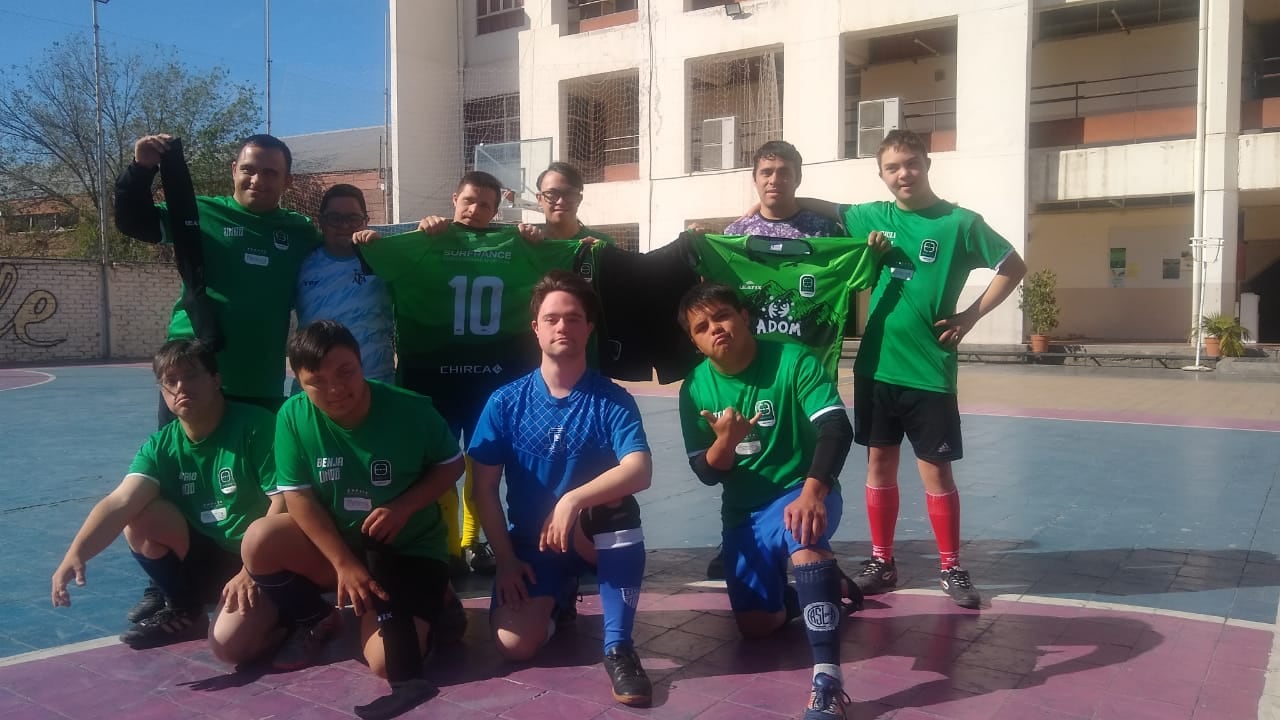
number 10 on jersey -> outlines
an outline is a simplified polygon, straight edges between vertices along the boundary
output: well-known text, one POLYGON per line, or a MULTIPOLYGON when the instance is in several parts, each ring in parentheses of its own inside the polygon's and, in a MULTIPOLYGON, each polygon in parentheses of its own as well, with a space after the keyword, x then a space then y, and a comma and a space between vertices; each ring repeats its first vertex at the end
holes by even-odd
POLYGON ((479 276, 473 279, 460 275, 452 278, 449 282, 449 286, 454 289, 454 316, 453 331, 456 336, 469 334, 483 336, 494 335, 498 333, 500 326, 503 283, 501 278, 493 276, 479 276))

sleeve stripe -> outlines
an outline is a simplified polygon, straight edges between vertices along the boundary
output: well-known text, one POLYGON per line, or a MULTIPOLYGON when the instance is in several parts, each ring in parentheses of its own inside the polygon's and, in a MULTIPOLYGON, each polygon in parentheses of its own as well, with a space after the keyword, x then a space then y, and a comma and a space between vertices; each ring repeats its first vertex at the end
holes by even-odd
POLYGON ((845 410, 844 406, 841 405, 837 406, 830 406, 822 409, 810 415, 809 419, 811 422, 828 413, 838 410, 845 410))
POLYGON ((993 265, 991 269, 998 271, 1003 264, 1009 257, 1015 253, 1015 251, 1011 246, 1008 251, 993 265))
POLYGON ((697 451, 688 452, 687 455, 688 458, 694 458, 704 454, 708 451, 704 450, 695 450, 697 451))
POLYGON ((147 474, 139 472, 129 472, 125 477, 132 476, 136 476, 141 477, 156 484, 156 485, 160 485, 160 481, 156 478, 147 474))
POLYGON ((464 456, 464 454, 460 449, 455 455, 445 460, 436 463, 437 466, 447 464, 455 461, 464 456))
POLYGON ((311 489, 311 485, 289 485, 277 484, 277 491, 283 492, 283 491, 311 489))
POLYGON ((283 489, 278 487, 270 491, 265 491, 265 495, 269 497, 283 493, 283 489))

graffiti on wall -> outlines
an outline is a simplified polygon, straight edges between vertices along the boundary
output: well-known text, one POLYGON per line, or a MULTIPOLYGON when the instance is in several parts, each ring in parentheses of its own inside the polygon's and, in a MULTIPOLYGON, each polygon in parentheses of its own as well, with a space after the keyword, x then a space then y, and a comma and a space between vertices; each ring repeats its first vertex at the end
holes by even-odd
POLYGON ((67 338, 47 339, 39 339, 31 335, 32 328, 50 319, 57 313, 58 307, 57 297, 50 291, 45 289, 36 289, 27 294, 21 301, 10 306, 9 301, 17 286, 19 278, 18 268, 11 263, 0 263, 0 340, 12 333, 19 342, 34 347, 52 347, 64 342, 67 338))

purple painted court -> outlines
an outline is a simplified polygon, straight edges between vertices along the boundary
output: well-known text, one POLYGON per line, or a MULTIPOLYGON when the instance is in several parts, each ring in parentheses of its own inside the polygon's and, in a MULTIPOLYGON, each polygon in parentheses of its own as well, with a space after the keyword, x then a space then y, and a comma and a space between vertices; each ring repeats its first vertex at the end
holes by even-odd
MULTIPOLYGON (((1280 717, 1274 644, 1280 587, 1280 502, 1272 499, 1280 457, 1280 386, 1141 371, 1121 378, 965 367, 961 374, 967 457, 958 468, 964 515, 962 560, 989 601, 978 611, 959 610, 936 590, 936 558, 917 478, 905 468, 897 553, 903 589, 877 597, 842 625, 843 670, 851 718, 1208 719, 1280 717), (1239 403, 1212 405, 1205 397, 1240 397, 1239 403)), ((72 609, 48 608, 48 577, 88 507, 114 484, 151 423, 154 389, 144 368, 86 367, 0 372, 0 429, 8 471, 1 477, 0 542, 10 549, 0 603, 0 718, 346 718, 386 688, 358 663, 352 632, 334 644, 322 665, 294 673, 235 672, 215 662, 201 642, 136 653, 112 641, 142 583, 119 543, 89 565, 89 586, 74 593, 72 609), (87 396, 113 423, 95 426, 80 404, 87 396)), ((656 478, 643 500, 649 558, 635 637, 655 687, 654 707, 638 711, 614 704, 600 660, 601 619, 593 585, 586 584, 578 622, 560 631, 535 663, 513 665, 500 661, 487 639, 487 585, 475 577, 461 584, 471 624, 463 645, 436 650, 425 673, 441 692, 407 718, 501 718, 523 720, 632 717, 726 719, 799 717, 812 673, 803 628, 791 626, 766 643, 739 640, 721 585, 700 581, 718 538, 717 498, 684 467, 670 388, 637 388, 655 453, 656 478)), ((844 471, 845 518, 835 548, 847 571, 868 553, 858 454, 844 471)))

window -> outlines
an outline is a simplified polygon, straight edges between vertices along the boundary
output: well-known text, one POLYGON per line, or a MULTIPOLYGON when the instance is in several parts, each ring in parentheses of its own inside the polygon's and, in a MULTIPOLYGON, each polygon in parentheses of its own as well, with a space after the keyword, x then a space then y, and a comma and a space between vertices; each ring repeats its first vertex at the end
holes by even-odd
POLYGON ((504 30, 521 27, 525 24, 526 16, 523 8, 525 0, 476 0, 477 12, 477 35, 481 35, 504 30))
POLYGON ((519 95, 514 93, 477 99, 466 102, 464 106, 464 166, 469 171, 474 169, 475 147, 482 143, 498 143, 516 141, 520 139, 520 120, 519 95))
POLYGON ((1074 4, 1040 13, 1038 17, 1038 40, 1046 40, 1115 31, 1127 31, 1134 28, 1196 19, 1198 14, 1198 0, 1112 0, 1093 4, 1074 4))

